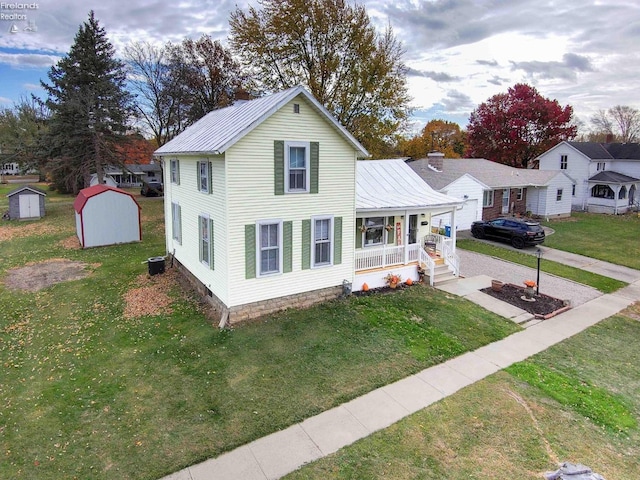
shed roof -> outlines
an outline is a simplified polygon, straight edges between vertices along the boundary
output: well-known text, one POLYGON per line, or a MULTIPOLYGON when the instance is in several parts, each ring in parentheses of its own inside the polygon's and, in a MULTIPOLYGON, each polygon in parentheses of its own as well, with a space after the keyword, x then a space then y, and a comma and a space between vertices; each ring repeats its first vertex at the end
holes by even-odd
POLYGON ((322 116, 334 127, 336 131, 350 143, 362 158, 369 156, 365 148, 302 86, 297 86, 283 91, 253 100, 237 102, 228 107, 212 111, 174 138, 155 151, 153 155, 188 154, 221 154, 296 97, 301 96, 322 116))
POLYGON ((372 160, 358 161, 356 169, 356 210, 395 209, 406 209, 426 207, 453 206, 462 204, 461 200, 435 191, 401 159, 390 159, 388 160, 372 160))
POLYGON ((528 187, 538 187, 548 185, 551 180, 563 172, 552 170, 521 169, 480 158, 442 159, 442 170, 438 171, 429 165, 429 159, 425 158, 409 162, 410 167, 420 175, 429 185, 438 190, 442 189, 464 175, 469 174, 481 183, 492 189, 501 188, 528 187))
POLYGON ((601 171, 589 179, 590 182, 614 183, 619 184, 639 182, 639 179, 632 177, 613 171, 601 171))
POLYGON ((81 190, 74 201, 74 210, 80 214, 89 199, 107 191, 111 191, 129 196, 136 204, 139 210, 141 208, 134 196, 128 192, 117 188, 102 184, 98 184, 81 190))
POLYGON ((25 190, 28 190, 39 195, 46 196, 46 193, 40 189, 36 187, 29 185, 25 185, 16 188, 9 192, 6 196, 9 197, 25 190))

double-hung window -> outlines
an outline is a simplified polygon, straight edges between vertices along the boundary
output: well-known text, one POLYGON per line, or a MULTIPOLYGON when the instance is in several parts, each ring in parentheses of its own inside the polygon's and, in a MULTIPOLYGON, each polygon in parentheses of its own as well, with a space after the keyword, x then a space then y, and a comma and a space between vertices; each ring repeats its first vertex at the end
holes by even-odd
POLYGON ((285 190, 289 193, 304 193, 309 192, 310 176, 310 144, 307 142, 285 142, 285 190))
POLYGON ((179 160, 177 159, 171 159, 170 162, 170 179, 171 183, 176 184, 180 184, 179 165, 179 160))
POLYGON ((200 261, 206 265, 213 269, 214 262, 213 256, 214 252, 213 247, 213 224, 208 215, 201 215, 198 217, 199 225, 199 245, 200 261))
POLYGON ((312 217, 312 226, 313 230, 312 235, 313 242, 312 249, 312 265, 315 267, 333 265, 333 260, 332 256, 333 248, 333 217, 312 217))
POLYGON ((563 189, 557 189, 556 201, 562 201, 563 189))
POLYGON ((385 219, 384 217, 369 217, 364 219, 364 224, 365 228, 364 235, 364 239, 363 246, 369 246, 380 245, 384 243, 385 219))
POLYGON ((483 207, 492 207, 494 203, 494 193, 493 189, 488 191, 484 191, 483 194, 483 207))
POLYGON ((171 217, 172 225, 172 238, 177 241, 177 243, 181 244, 181 239, 182 235, 181 228, 181 208, 179 204, 172 202, 171 207, 172 219, 171 217))
POLYGON ((516 200, 522 200, 523 198, 523 193, 524 189, 522 188, 518 188, 516 191, 516 200))
POLYGON ((568 156, 566 155, 561 155, 560 162, 560 169, 563 170, 567 169, 568 165, 568 156))
POLYGON ((257 248, 257 254, 258 272, 260 276, 282 273, 282 221, 262 221, 258 223, 257 248))
POLYGON ((205 161, 197 161, 198 179, 198 187, 200 192, 207 193, 212 193, 212 167, 211 162, 205 161))

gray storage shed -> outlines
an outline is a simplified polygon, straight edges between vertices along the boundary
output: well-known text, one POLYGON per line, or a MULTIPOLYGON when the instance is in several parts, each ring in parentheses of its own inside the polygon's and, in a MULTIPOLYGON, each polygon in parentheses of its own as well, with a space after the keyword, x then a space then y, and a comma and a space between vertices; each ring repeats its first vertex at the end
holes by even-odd
POLYGON ((29 185, 16 188, 7 194, 9 200, 9 219, 34 219, 43 217, 45 214, 45 200, 46 194, 42 190, 29 185))

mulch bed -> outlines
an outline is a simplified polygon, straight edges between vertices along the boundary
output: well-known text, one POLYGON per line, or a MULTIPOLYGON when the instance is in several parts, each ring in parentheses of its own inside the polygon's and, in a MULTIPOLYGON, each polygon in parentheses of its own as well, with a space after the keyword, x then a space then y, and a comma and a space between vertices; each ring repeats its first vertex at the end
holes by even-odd
POLYGON ((500 300, 522 309, 534 315, 541 317, 549 317, 561 312, 558 311, 569 308, 565 301, 543 294, 535 295, 535 302, 526 301, 521 298, 524 294, 524 288, 511 284, 503 284, 501 291, 495 291, 490 287, 480 290, 480 291, 500 300))

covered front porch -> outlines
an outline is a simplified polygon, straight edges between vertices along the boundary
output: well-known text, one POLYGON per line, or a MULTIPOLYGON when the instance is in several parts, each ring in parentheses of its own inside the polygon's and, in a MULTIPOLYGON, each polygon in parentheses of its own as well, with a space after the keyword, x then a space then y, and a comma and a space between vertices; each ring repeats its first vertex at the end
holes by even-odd
POLYGON ((590 196, 587 200, 587 211, 594 213, 623 214, 632 209, 639 201, 637 189, 640 188, 640 180, 635 178, 611 171, 606 171, 598 174, 589 179, 590 196))

